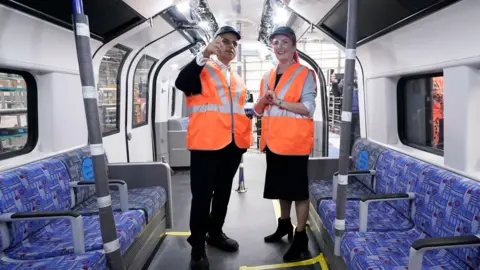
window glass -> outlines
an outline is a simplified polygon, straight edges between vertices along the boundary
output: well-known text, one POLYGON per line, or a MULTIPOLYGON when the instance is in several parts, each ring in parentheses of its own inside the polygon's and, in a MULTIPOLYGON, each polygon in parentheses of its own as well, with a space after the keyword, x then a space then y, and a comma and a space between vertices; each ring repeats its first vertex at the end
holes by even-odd
POLYGON ((148 123, 148 110, 149 88, 149 77, 151 69, 157 60, 147 55, 143 55, 139 61, 136 67, 134 76, 133 95, 132 102, 133 100, 133 109, 132 126, 137 127, 148 123))
POLYGON ((444 105, 443 74, 432 75, 402 78, 399 82, 398 91, 399 136, 404 144, 430 152, 441 155, 443 155, 444 143, 444 105))
POLYGON ((12 71, 4 71, 0 70, 0 158, 3 159, 29 152, 34 148, 37 139, 36 124, 36 89, 35 82, 32 76, 28 74, 31 81, 27 84, 26 78, 20 73, 15 73, 12 71))
POLYGON ((99 117, 103 136, 105 136, 119 132, 119 126, 120 96, 120 73, 124 62, 130 51, 129 49, 118 45, 110 50, 104 56, 100 65, 98 85, 97 84, 98 94, 98 103, 99 117))

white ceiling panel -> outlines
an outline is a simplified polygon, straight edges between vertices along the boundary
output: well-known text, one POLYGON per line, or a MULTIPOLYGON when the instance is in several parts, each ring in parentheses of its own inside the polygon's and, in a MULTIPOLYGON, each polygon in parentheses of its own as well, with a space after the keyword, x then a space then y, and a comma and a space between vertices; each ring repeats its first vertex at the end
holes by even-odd
POLYGON ((149 18, 162 11, 174 4, 175 0, 122 0, 134 9, 140 14, 146 18, 149 18))
MULTIPOLYGON (((153 20, 153 26, 149 28, 149 26, 121 41, 122 44, 129 47, 134 49, 139 48, 164 35, 173 30, 174 30, 165 20, 160 17, 158 17, 153 20)), ((182 40, 186 40, 182 36, 178 37, 182 40)))
POLYGON ((317 24, 340 0, 291 0, 288 6, 293 10, 311 22, 317 24))
POLYGON ((189 44, 187 40, 178 32, 175 32, 154 43, 149 46, 145 50, 147 54, 160 60, 161 61, 166 57, 173 53, 189 44))
POLYGON ((258 32, 261 20, 262 10, 264 1, 260 0, 209 0, 208 2, 211 10, 220 27, 226 25, 236 26, 236 22, 241 22, 242 26, 241 29, 242 40, 258 40, 258 32), (238 13, 237 7, 239 7, 239 11, 238 13))

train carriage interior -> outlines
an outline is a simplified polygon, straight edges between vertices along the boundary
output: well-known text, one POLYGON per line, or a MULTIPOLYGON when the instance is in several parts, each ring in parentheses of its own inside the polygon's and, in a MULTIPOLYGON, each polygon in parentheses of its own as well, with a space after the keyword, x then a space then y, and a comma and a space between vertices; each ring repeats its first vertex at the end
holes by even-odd
MULTIPOLYGON (((217 0, 78 0, 66 1, 0 0, 0 269, 190 269, 189 225, 191 201, 190 172, 190 151, 187 146, 187 133, 191 127, 185 94, 174 85, 178 75, 213 40, 218 29, 226 25, 234 27, 243 35, 229 68, 240 75, 248 91, 244 111, 252 120, 251 145, 245 154, 235 176, 223 232, 239 242, 238 252, 226 253, 212 247, 206 247, 211 270, 310 269, 480 269, 480 31, 480 0, 217 0), (253 107, 260 98, 260 84, 264 74, 278 64, 269 39, 270 34, 279 26, 289 26, 295 32, 300 63, 315 72, 316 92, 314 122, 314 145, 308 160, 310 206, 307 227, 309 245, 302 261, 284 262, 282 257, 290 245, 286 239, 277 244, 264 243, 264 238, 276 228, 280 212, 280 201, 263 199, 266 165, 265 152, 260 149, 261 117, 254 116, 253 107)), ((292 223, 297 222, 292 209, 292 223)))

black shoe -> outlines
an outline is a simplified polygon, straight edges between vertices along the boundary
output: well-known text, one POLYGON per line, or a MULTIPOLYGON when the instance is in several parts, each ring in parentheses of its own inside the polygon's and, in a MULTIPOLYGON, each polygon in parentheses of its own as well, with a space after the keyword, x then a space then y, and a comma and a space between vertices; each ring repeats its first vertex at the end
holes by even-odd
POLYGON ((208 259, 206 255, 205 248, 204 246, 200 247, 194 247, 192 248, 191 257, 191 261, 190 266, 191 270, 209 270, 209 263, 208 259))
POLYGON ((230 252, 234 252, 238 250, 239 246, 238 242, 228 237, 223 233, 214 234, 210 233, 207 236, 207 237, 206 241, 208 245, 216 247, 224 251, 230 252))
POLYGON ((304 230, 300 232, 296 230, 295 229, 295 233, 293 241, 290 247, 283 257, 284 261, 287 262, 298 261, 303 259, 303 253, 308 251, 308 237, 306 231, 307 230, 304 230))
POLYGON ((284 219, 282 219, 278 218, 278 225, 277 229, 273 234, 269 235, 264 238, 264 241, 268 243, 278 242, 279 241, 286 235, 288 235, 288 240, 291 241, 293 237, 293 231, 294 229, 290 218, 284 219))

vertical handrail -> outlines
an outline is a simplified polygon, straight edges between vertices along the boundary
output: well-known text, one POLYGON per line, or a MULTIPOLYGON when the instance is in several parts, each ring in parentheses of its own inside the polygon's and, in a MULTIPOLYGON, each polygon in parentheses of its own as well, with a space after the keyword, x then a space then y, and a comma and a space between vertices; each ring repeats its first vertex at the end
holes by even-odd
MULTIPOLYGON (((243 155, 242 155, 239 167, 239 178, 238 187, 236 191, 239 193, 245 193, 247 189, 246 190, 244 179, 244 170, 243 155)), ((238 44, 237 53, 237 73, 241 78, 242 76, 242 44, 238 44)), ((239 21, 237 24, 237 30, 241 32, 241 24, 239 21)))
POLYGON ((108 183, 108 178, 106 168, 104 152, 103 141, 98 112, 97 95, 91 54, 90 39, 90 32, 88 18, 84 13, 82 0, 72 0, 73 8, 73 20, 79 70, 81 80, 83 97, 88 131, 89 144, 91 153, 94 172, 97 201, 99 212, 101 234, 103 242, 103 248, 106 255, 109 268, 115 270, 123 270, 125 269, 120 249, 120 244, 117 235, 112 207, 112 203, 108 183))
POLYGON ((336 217, 334 222, 335 234, 335 241, 334 252, 335 256, 340 256, 340 242, 345 230, 345 215, 347 195, 350 143, 351 122, 352 116, 352 104, 354 83, 357 35, 357 22, 358 0, 348 0, 347 31, 346 35, 345 68, 344 88, 341 118, 340 150, 338 184, 337 189, 336 212, 336 217))

